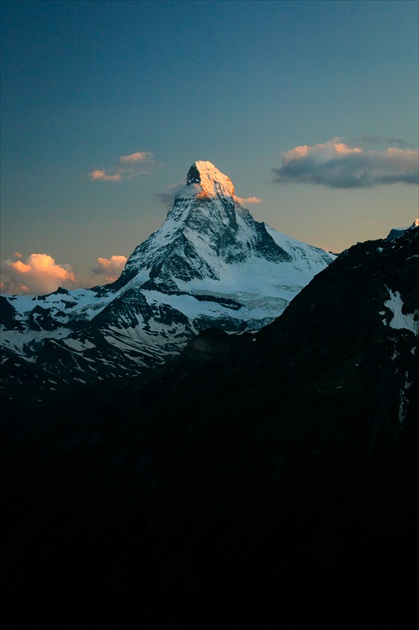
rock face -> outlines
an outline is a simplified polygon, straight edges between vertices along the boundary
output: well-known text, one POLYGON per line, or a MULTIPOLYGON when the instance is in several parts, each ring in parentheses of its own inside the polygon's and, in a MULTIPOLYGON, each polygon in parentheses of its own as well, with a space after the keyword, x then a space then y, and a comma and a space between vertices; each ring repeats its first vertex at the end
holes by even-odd
POLYGON ((161 363, 178 352, 201 330, 212 326, 230 332, 257 330, 278 316, 300 290, 335 258, 332 254, 290 238, 255 220, 236 198, 232 182, 209 162, 197 161, 189 170, 185 186, 180 190, 164 224, 132 253, 120 278, 111 285, 71 291, 61 289, 47 296, 14 296, 0 298, 3 351, 5 359, 1 368, 2 381, 7 383, 32 382, 38 386, 56 387, 61 383, 76 380, 87 382, 108 377, 134 374, 161 363))

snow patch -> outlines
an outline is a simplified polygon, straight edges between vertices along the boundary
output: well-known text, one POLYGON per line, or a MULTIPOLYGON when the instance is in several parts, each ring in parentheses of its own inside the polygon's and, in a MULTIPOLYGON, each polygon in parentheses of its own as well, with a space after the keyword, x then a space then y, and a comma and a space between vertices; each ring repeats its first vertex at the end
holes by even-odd
POLYGON ((95 348, 94 344, 87 340, 82 341, 71 338, 68 338, 64 340, 65 344, 74 350, 79 351, 83 351, 83 350, 95 348))
MULTIPOLYGON (((393 292, 387 287, 390 299, 384 302, 384 306, 388 308, 392 312, 393 316, 388 325, 392 328, 400 330, 405 329, 410 331, 417 335, 419 334, 419 310, 416 310, 412 313, 403 313, 403 302, 399 291, 393 292)), ((387 325, 386 319, 383 319, 383 323, 387 325)))

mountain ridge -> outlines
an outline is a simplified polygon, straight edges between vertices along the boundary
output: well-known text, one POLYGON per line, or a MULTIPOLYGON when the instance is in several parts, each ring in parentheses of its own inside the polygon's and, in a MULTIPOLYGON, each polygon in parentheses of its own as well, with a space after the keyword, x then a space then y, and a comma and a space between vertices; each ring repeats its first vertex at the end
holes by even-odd
POLYGON ((395 240, 368 241, 354 246, 314 277, 275 321, 258 331, 233 336, 213 327, 193 338, 182 352, 163 365, 138 376, 101 383, 75 385, 49 395, 47 403, 37 406, 21 397, 2 421, 6 482, 1 488, 7 535, 2 539, 5 576, 2 591, 6 620, 54 622, 69 629, 87 618, 130 627, 140 624, 148 629, 269 627, 304 628, 317 622, 324 628, 408 625, 417 608, 416 566, 419 559, 417 542, 419 415, 419 229, 411 229, 395 240))
POLYGON ((163 225, 133 251, 119 279, 112 284, 89 289, 59 290, 46 296, 1 296, 3 363, 1 371, 3 383, 19 382, 17 364, 24 363, 25 383, 32 371, 40 387, 54 386, 77 379, 83 382, 115 376, 139 373, 166 360, 181 350, 201 329, 215 326, 232 333, 258 329, 279 315, 293 298, 317 273, 334 260, 335 256, 280 233, 263 223, 255 221, 248 210, 238 202, 231 180, 209 162, 196 161, 189 170, 185 186, 179 191, 163 225))

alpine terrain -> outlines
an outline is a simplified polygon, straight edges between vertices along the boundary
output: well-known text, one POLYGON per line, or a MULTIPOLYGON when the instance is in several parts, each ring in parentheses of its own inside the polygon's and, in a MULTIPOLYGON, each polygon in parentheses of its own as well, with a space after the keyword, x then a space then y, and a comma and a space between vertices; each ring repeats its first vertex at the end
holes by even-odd
POLYGON ((164 224, 132 253, 120 278, 112 284, 89 289, 67 290, 61 288, 47 296, 4 296, 0 298, 1 341, 3 352, 0 380, 8 386, 25 383, 52 388, 59 384, 74 381, 87 382, 107 377, 135 374, 162 362, 179 351, 200 331, 212 326, 233 333, 259 329, 278 316, 301 289, 334 259, 334 255, 291 238, 254 219, 238 201, 231 181, 209 162, 197 161, 189 170, 185 186, 180 190, 164 224))
MULTIPOLYGON (((361 243, 344 252, 304 287, 278 319, 257 331, 233 336, 213 327, 198 334, 179 355, 143 375, 85 384, 76 383, 56 392, 45 392, 45 402, 38 406, 21 396, 2 420, 4 480, 0 492, 3 514, 1 599, 3 624, 8 628, 140 627, 147 630, 280 628, 304 630, 309 627, 334 629, 409 628, 417 612, 419 433, 419 227, 413 226, 393 238, 361 243)), ((291 247, 264 226, 258 226, 228 197, 216 196, 209 202, 199 201, 195 194, 177 201, 169 220, 175 226, 178 211, 180 232, 167 250, 179 264, 175 273, 153 254, 152 245, 165 239, 165 227, 134 253, 116 292, 140 280, 145 301, 154 295, 197 301, 192 288, 218 282, 210 276, 241 267, 230 259, 247 253, 249 264, 293 266, 291 247), (218 211, 233 206, 231 236, 215 245, 222 253, 218 261, 210 246, 193 245, 208 265, 202 278, 192 255, 186 261, 177 254, 198 235, 189 225, 197 218, 187 211, 200 205, 218 211), (150 254, 149 262, 137 273, 137 260, 150 254)), ((208 230, 214 224, 204 215, 198 218, 208 230)), ((199 186, 192 171, 189 186, 199 186)))

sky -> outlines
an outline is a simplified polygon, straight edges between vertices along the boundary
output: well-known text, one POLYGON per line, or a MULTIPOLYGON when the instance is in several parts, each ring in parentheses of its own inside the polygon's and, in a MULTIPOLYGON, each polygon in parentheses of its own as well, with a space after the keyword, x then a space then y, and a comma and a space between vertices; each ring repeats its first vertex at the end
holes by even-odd
POLYGON ((338 252, 359 241, 386 237, 391 228, 408 226, 418 217, 418 4, 415 0, 303 1, 219 1, 7 0, 1 1, 1 279, 3 293, 47 293, 61 286, 72 288, 107 283, 118 276, 132 250, 163 224, 174 193, 195 160, 209 160, 233 181, 236 191, 257 221, 264 221, 279 231, 316 246, 338 252))

